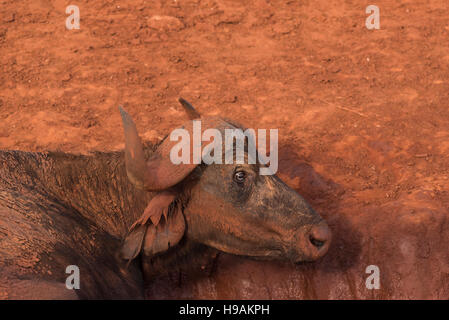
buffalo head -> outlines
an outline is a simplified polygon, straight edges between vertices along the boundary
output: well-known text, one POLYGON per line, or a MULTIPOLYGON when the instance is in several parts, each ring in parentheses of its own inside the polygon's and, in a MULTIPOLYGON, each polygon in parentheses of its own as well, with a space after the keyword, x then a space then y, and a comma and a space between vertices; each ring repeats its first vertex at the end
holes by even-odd
MULTIPOLYGON (((121 251, 122 257, 130 260, 142 253, 144 257, 151 258, 175 246, 184 237, 227 253, 262 259, 281 259, 295 262, 312 261, 321 257, 327 252, 331 238, 331 233, 326 223, 308 204, 303 198, 275 175, 259 175, 259 169, 262 164, 208 164, 203 163, 175 164, 170 159, 170 151, 176 143, 166 138, 148 160, 145 160, 141 142, 132 119, 124 110, 120 109, 125 131, 125 158, 127 174, 131 182, 137 186, 156 193, 139 219, 134 224, 124 242, 121 251)), ((239 128, 236 124, 218 117, 201 118, 203 129, 215 128, 221 131, 230 128, 239 128)), ((185 100, 179 99, 192 119, 200 116, 185 100)), ((192 132, 192 120, 183 126, 188 132, 192 132)), ((245 149, 245 158, 249 154, 245 149)))

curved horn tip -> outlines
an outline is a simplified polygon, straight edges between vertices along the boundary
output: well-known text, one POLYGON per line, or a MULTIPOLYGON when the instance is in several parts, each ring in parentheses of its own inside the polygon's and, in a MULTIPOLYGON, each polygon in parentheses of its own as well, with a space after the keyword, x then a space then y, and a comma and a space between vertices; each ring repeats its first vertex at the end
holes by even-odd
POLYGON ((142 143, 137 131, 136 125, 130 115, 119 105, 119 111, 120 111, 123 123, 125 139, 125 162, 127 175, 130 181, 139 188, 145 188, 145 180, 144 182, 146 164, 144 156, 142 143))
POLYGON ((182 97, 179 97, 178 100, 181 104, 185 104, 186 103, 190 105, 191 104, 182 97))
POLYGON ((197 111, 188 101, 181 97, 177 99, 181 104, 189 117, 192 120, 200 118, 201 116, 197 111))
POLYGON ((132 123, 133 123, 133 121, 131 117, 124 108, 120 105, 118 108, 122 118, 122 121, 127 124, 132 123))

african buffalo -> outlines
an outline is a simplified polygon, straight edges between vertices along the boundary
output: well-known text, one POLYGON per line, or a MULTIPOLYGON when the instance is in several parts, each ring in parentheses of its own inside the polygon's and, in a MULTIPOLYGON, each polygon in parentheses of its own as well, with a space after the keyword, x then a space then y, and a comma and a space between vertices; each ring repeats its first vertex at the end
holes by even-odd
MULTIPOLYGON (((173 164, 168 157, 173 142, 166 138, 158 145, 142 145, 131 117, 121 109, 125 132, 125 152, 96 152, 90 155, 76 155, 58 152, 42 152, 0 151, 0 298, 74 299, 96 299, 143 298, 143 280, 150 281, 160 273, 184 265, 194 268, 196 263, 215 251, 261 259, 280 259, 295 262, 312 261, 326 254, 331 238, 328 226, 302 197, 276 177, 259 175, 257 170, 262 164, 173 164), (66 269, 70 265, 77 265, 80 271, 80 290, 68 290, 65 285, 66 269)), ((203 117, 204 127, 222 129, 240 127, 231 121, 213 117, 203 117)), ((200 116, 185 100, 179 99, 192 119, 200 116)), ((191 120, 183 126, 191 131, 191 120)))

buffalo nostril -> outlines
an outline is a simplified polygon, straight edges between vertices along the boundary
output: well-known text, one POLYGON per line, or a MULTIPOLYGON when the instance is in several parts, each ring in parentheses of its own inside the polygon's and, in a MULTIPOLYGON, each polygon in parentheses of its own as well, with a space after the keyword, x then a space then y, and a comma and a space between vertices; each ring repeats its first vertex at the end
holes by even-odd
POLYGON ((314 226, 311 230, 309 236, 309 241, 318 249, 325 245, 330 239, 331 235, 331 233, 327 225, 325 224, 319 224, 321 225, 314 226))

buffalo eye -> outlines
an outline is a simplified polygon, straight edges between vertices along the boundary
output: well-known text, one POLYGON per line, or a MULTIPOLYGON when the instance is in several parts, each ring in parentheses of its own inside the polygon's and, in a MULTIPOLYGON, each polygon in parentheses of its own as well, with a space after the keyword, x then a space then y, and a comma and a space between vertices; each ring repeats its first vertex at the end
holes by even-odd
POLYGON ((246 176, 246 172, 242 171, 239 171, 234 173, 234 179, 237 183, 242 184, 245 180, 246 176))

